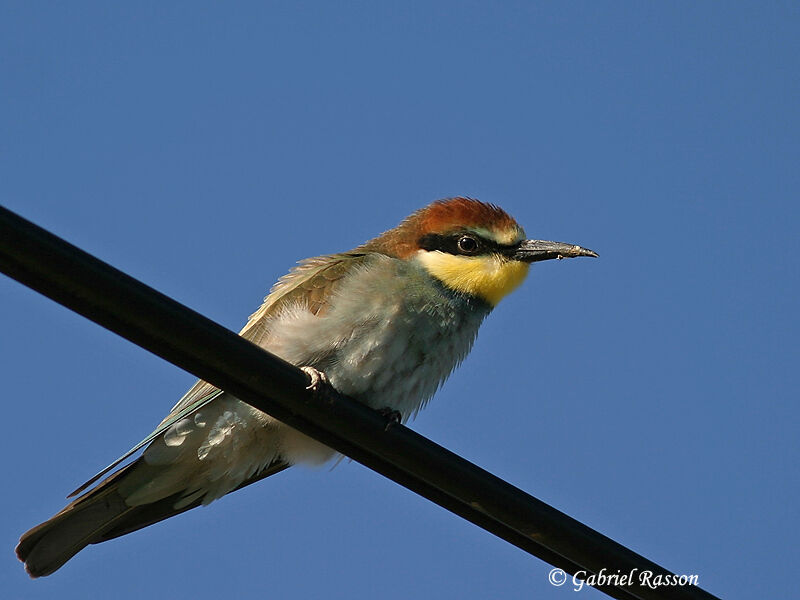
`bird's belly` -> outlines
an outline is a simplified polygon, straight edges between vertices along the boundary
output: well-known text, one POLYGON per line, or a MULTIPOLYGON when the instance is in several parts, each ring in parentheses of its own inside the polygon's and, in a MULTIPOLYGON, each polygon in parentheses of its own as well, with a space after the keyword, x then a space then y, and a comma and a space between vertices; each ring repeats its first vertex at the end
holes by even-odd
MULTIPOLYGON (((298 366, 308 365, 323 371, 338 391, 376 409, 388 408, 399 412, 404 421, 416 414, 469 351, 474 341, 482 316, 473 318, 447 318, 397 307, 383 316, 364 319, 354 328, 339 335, 332 331, 308 333, 311 328, 337 327, 335 319, 330 323, 306 313, 285 328, 276 323, 275 331, 284 333, 280 337, 281 342, 267 348, 298 366), (293 343, 290 331, 305 320, 313 321, 305 324, 306 334, 293 343), (309 345, 309 340, 339 340, 336 344, 309 345)), ((279 424, 281 455, 290 463, 320 464, 336 454, 326 446, 291 428, 279 424)))

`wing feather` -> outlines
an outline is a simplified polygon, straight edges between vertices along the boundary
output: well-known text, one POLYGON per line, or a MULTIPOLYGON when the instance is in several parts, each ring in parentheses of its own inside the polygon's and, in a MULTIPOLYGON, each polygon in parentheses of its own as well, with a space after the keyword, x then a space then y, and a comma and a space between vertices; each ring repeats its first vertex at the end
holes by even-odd
MULTIPOLYGON (((304 260, 275 284, 259 309, 251 315, 239 335, 256 344, 260 344, 268 330, 270 317, 286 306, 292 304, 302 304, 315 315, 322 315, 328 308, 331 296, 337 286, 353 268, 362 264, 367 254, 353 252, 349 253, 322 256, 304 260)), ((220 396, 224 391, 200 379, 188 390, 154 431, 125 453, 72 492, 67 498, 75 496, 89 488, 101 478, 168 430, 173 424, 199 410, 220 396)))

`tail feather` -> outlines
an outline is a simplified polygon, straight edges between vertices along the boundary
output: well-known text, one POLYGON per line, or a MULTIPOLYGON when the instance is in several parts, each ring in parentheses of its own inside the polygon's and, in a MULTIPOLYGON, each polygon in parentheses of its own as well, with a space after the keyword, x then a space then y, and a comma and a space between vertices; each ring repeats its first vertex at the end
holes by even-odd
POLYGON ((51 574, 87 545, 93 542, 131 509, 117 491, 118 480, 137 463, 133 463, 110 477, 96 488, 85 494, 71 503, 49 520, 31 529, 22 536, 16 550, 18 558, 25 563, 26 571, 34 578, 51 574))
MULTIPOLYGON (((35 578, 52 574, 87 545, 98 543, 124 535, 201 505, 201 498, 175 509, 185 492, 177 493, 149 504, 129 506, 118 490, 120 482, 138 466, 147 468, 140 458, 109 477, 97 486, 74 501, 50 519, 23 534, 15 551, 31 577, 35 578)), ((237 489, 281 471, 289 466, 285 462, 277 461, 243 483, 237 489)))

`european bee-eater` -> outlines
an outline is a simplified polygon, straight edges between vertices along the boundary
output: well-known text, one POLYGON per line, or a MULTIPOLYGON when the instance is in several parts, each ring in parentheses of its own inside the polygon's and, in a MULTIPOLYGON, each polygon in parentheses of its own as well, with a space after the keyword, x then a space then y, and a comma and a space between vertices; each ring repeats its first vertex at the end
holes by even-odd
MULTIPOLYGON (((279 280, 239 334, 246 339, 328 381, 335 389, 373 408, 392 411, 407 419, 422 407, 471 349, 480 324, 500 300, 522 283, 532 262, 562 257, 597 256, 594 252, 575 245, 527 239, 517 222, 499 207, 467 198, 453 198, 432 203, 404 220, 400 225, 350 251, 305 260, 279 280)), ((15 550, 32 577, 50 575, 87 545, 118 537, 195 507, 209 503, 238 488, 299 463, 319 464, 332 458, 336 452, 207 383, 199 380, 181 399, 154 432, 132 450, 72 494, 84 493, 50 519, 24 534, 15 550), (85 492, 92 484, 144 446, 142 455, 85 492)))

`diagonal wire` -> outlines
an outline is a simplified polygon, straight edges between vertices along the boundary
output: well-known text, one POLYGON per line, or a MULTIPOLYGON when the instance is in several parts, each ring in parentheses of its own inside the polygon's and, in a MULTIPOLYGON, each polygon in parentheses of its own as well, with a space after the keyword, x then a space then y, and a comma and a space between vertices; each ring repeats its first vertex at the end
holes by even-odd
MULTIPOLYGON (((0 206, 0 271, 157 355, 263 411, 571 575, 649 573, 670 578, 671 572, 398 423, 388 422, 383 415, 337 393, 315 394, 306 389, 309 377, 300 370, 219 325, 8 210, 0 206)), ((595 586, 616 599, 711 599, 715 597, 696 586, 646 586, 636 576, 626 586, 616 582, 595 586)))

